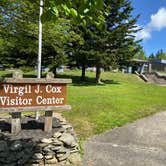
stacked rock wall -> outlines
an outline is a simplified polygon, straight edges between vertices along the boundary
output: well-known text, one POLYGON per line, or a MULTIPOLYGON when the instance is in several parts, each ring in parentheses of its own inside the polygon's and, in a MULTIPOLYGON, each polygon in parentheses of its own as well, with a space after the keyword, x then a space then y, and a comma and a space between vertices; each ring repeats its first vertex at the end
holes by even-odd
POLYGON ((0 135, 0 165, 3 166, 57 166, 77 166, 81 165, 81 159, 79 151, 79 147, 77 139, 74 133, 74 131, 71 125, 67 124, 65 120, 60 119, 57 125, 59 129, 57 132, 53 133, 51 137, 43 138, 36 142, 31 139, 23 139, 11 140, 10 137, 6 137, 1 131, 0 135))

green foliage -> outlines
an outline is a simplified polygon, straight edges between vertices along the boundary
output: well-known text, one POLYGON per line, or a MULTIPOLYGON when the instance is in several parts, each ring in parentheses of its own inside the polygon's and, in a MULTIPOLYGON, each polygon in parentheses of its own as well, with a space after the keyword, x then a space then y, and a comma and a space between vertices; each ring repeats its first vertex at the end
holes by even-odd
POLYGON ((146 60, 148 58, 145 56, 145 52, 141 49, 140 50, 133 58, 135 59, 146 60))
POLYGON ((101 29, 96 28, 93 24, 86 27, 81 27, 82 35, 85 41, 84 45, 77 47, 76 52, 78 64, 81 64, 81 66, 95 66, 98 68, 109 68, 109 66, 117 66, 125 61, 130 59, 140 50, 141 46, 139 45, 139 41, 136 41, 135 38, 134 33, 139 30, 136 24, 138 17, 133 18, 132 13, 133 8, 132 7, 130 1, 124 0, 115 1, 113 0, 105 0, 104 3, 104 10, 103 14, 106 24, 106 26, 101 29))
MULTIPOLYGON (((17 0, 15 1, 3 1, 3 5, 1 7, 4 12, 0 14, 0 21, 4 24, 0 25, 3 27, 0 31, 0 47, 1 45, 0 51, 1 55, 0 59, 2 63, 6 66, 11 67, 29 66, 34 67, 37 61, 38 47, 38 26, 39 8, 38 3, 32 3, 33 1, 26 0, 24 1, 17 0), (8 15, 8 17, 4 16, 8 15)), ((78 44, 81 40, 80 36, 75 33, 72 29, 71 25, 70 20, 63 18, 59 18, 55 23, 51 22, 47 22, 43 23, 43 39, 42 46, 43 44, 42 53, 42 65, 49 66, 53 70, 66 62, 67 57, 66 55, 67 49, 72 46, 72 42, 77 42, 78 44)), ((54 7, 54 11, 56 10, 54 7)))
POLYGON ((162 49, 160 50, 155 54, 152 53, 149 57, 150 60, 161 59, 162 59, 166 60, 166 51, 165 53, 162 49))
MULTIPOLYGON (((135 25, 136 25, 137 17, 133 18, 131 14, 133 9, 131 6, 130 1, 124 0, 115 1, 113 0, 109 1, 97 0, 76 0, 72 1, 52 0, 44 0, 44 9, 43 20, 47 20, 47 22, 43 22, 43 44, 42 55, 43 59, 42 61, 44 66, 49 66, 51 70, 54 70, 61 65, 66 63, 75 64, 72 60, 75 59, 78 66, 95 66, 107 68, 111 65, 119 65, 120 62, 127 60, 133 56, 139 49, 139 44, 135 40, 133 33, 138 31, 135 25), (54 17, 56 21, 53 23, 54 17), (106 23, 106 27, 102 25, 106 23)), ((0 49, 2 62, 7 66, 19 67, 22 66, 35 66, 37 61, 38 43, 38 25, 39 5, 37 1, 31 0, 26 0, 22 1, 18 0, 14 0, 8 1, 2 0, 2 4, 1 8, 3 11, 0 15, 1 26, 0 35, 0 45, 2 46, 0 49)))
POLYGON ((166 53, 163 52, 163 50, 159 50, 156 54, 156 58, 159 59, 166 59, 166 53))
POLYGON ((21 65, 33 65, 35 62, 34 58, 37 53, 37 39, 36 35, 38 31, 36 26, 37 22, 38 21, 34 18, 38 16, 38 11, 37 13, 34 9, 33 11, 34 7, 28 0, 23 1, 15 0, 17 1, 11 0, 13 1, 6 1, 4 4, 3 2, 1 8, 3 12, 0 15, 1 20, 2 24, 0 25, 4 28, 0 31, 0 37, 3 41, 3 49, 7 52, 0 52, 3 54, 1 54, 4 60, 4 64, 7 66, 19 67, 21 65))
POLYGON ((30 66, 23 66, 19 68, 22 70, 20 71, 26 72, 24 73, 30 72, 34 70, 35 69, 30 66))
POLYGON ((74 23, 81 25, 85 25, 84 26, 90 23, 95 25, 98 27, 99 27, 103 26, 104 22, 104 18, 101 11, 102 11, 104 5, 104 1, 102 0, 45 0, 44 3, 44 13, 42 17, 43 21, 52 20, 56 20, 60 17, 64 17, 64 16, 72 19, 74 23))

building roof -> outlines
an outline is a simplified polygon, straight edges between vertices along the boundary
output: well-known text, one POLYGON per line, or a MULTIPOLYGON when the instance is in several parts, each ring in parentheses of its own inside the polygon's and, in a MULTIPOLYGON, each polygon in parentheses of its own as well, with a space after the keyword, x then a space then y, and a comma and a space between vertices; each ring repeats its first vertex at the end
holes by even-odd
POLYGON ((130 62, 143 63, 149 63, 149 60, 145 60, 137 59, 134 59, 130 60, 130 62))
POLYGON ((162 64, 166 64, 166 60, 162 59, 157 59, 159 60, 151 60, 151 62, 161 63, 162 64))

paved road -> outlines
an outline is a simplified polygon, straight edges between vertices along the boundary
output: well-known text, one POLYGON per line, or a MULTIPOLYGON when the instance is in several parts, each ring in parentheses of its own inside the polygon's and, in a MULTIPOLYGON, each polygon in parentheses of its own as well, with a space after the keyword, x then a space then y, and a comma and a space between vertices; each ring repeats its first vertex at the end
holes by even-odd
POLYGON ((85 154, 83 160, 83 165, 86 166, 166 166, 166 112, 162 112, 146 118, 142 119, 130 124, 128 124, 122 127, 116 128, 103 134, 94 137, 85 143, 84 150, 85 148, 85 154))

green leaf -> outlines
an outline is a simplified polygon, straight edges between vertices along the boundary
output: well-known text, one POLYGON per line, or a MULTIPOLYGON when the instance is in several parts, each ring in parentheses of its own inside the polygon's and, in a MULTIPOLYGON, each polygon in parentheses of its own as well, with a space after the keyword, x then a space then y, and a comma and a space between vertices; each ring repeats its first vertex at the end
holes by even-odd
POLYGON ((77 17, 78 15, 77 11, 73 8, 70 9, 70 13, 73 17, 77 17))
POLYGON ((53 12, 56 17, 58 17, 59 16, 59 12, 57 8, 54 6, 52 9, 53 12))
POLYGON ((103 9, 104 5, 104 4, 103 0, 96 0, 96 5, 98 9, 103 9))
POLYGON ((68 5, 62 4, 64 5, 61 5, 63 10, 64 10, 65 13, 68 17, 70 14, 70 9, 66 6, 68 5))
POLYGON ((87 7, 84 11, 84 14, 86 14, 90 11, 89 10, 87 7))

